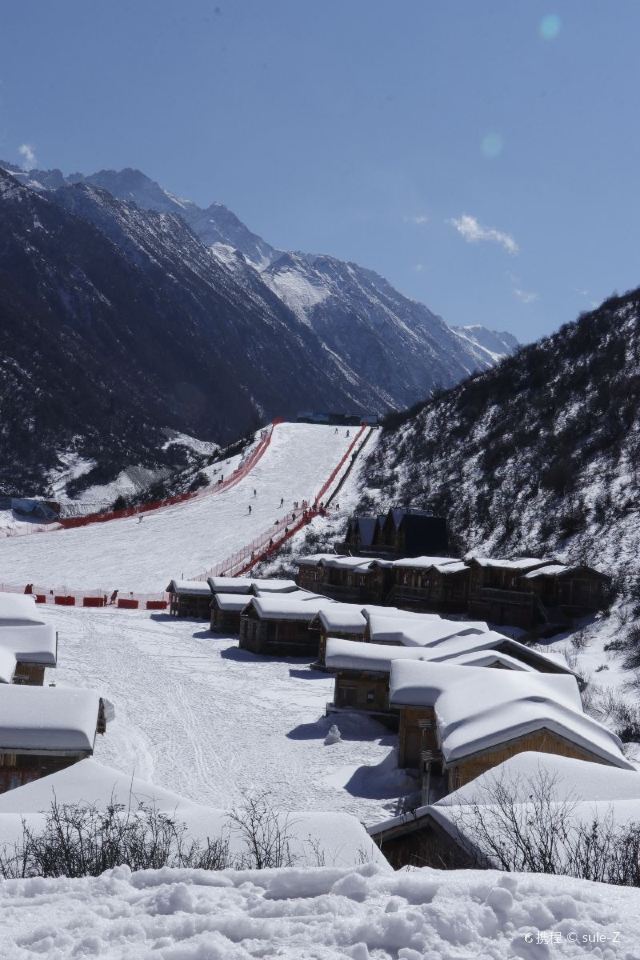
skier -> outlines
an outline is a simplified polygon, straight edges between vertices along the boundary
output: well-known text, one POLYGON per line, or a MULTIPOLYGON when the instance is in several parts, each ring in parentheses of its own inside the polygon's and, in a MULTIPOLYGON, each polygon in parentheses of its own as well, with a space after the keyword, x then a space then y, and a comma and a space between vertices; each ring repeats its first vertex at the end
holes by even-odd
POLYGON ((248 514, 251 514, 252 510, 252 508, 250 504, 249 503, 248 510, 248 514))
POLYGON ((285 498, 281 497, 280 506, 282 508, 284 504, 284 499, 285 498))
POLYGON ((254 499, 257 495, 257 491, 254 487, 253 493, 254 499))

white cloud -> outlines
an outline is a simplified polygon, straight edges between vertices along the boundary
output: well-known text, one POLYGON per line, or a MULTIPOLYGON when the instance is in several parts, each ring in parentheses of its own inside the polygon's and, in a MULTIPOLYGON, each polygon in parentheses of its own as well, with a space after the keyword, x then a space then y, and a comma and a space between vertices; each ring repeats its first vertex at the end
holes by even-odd
POLYGON ((522 302, 528 304, 535 302, 538 298, 539 295, 536 292, 523 290, 517 287, 513 289, 514 296, 522 302))
POLYGON ((417 225, 424 225, 429 221, 429 217, 425 214, 419 214, 415 215, 407 215, 403 217, 404 223, 411 223, 417 225))
POLYGON ((464 213, 460 218, 452 218, 449 222, 468 243, 485 242, 499 243, 509 254, 514 255, 519 252, 519 246, 512 236, 496 229, 482 226, 475 217, 464 213))
POLYGON ((26 143, 19 145, 18 152, 22 159, 22 166, 24 170, 30 170, 36 166, 37 162, 35 151, 32 145, 26 143))

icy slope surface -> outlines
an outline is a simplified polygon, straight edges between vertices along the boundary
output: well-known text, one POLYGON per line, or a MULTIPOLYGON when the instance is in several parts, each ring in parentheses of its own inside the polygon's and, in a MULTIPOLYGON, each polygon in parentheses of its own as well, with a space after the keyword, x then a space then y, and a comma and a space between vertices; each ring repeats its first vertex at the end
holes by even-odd
POLYGON ((187 578, 199 575, 261 534, 293 508, 294 501, 311 500, 352 442, 356 429, 340 428, 336 435, 334 426, 302 424, 280 424, 275 427, 270 447, 255 468, 244 480, 224 493, 147 514, 141 523, 136 517, 81 528, 0 540, 0 581, 16 584, 35 583, 42 586, 129 591, 159 591, 165 588, 172 577, 187 578))
POLYGON ((333 699, 333 678, 310 670, 302 659, 276 660, 238 650, 237 639, 210 634, 205 623, 124 611, 86 611, 51 607, 46 609, 60 636, 58 670, 48 675, 58 683, 93 687, 115 705, 115 718, 104 737, 97 737, 95 759, 130 775, 134 774, 199 803, 227 809, 241 800, 243 790, 268 790, 274 807, 284 810, 328 810, 351 813, 369 824, 389 817, 398 796, 412 786, 397 768, 393 748, 398 738, 377 723, 352 715, 341 715, 338 720, 323 717, 326 702, 333 699), (342 741, 326 747, 323 739, 334 721, 341 728, 342 741))
POLYGON ((104 960, 243 960, 276 956, 285 960, 453 960, 578 957, 590 956, 612 960, 636 960, 640 933, 640 893, 635 890, 549 876, 470 871, 442 872, 427 869, 394 875, 369 866, 352 871, 329 868, 210 873, 190 870, 131 871, 121 866, 95 879, 9 881, 3 884, 0 906, 0 954, 15 960, 46 956, 50 960, 98 955, 104 960))

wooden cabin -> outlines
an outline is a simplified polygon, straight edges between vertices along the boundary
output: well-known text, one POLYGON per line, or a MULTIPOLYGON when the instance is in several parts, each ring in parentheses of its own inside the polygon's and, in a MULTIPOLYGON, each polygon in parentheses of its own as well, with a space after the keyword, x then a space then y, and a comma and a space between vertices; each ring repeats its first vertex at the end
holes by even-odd
POLYGON ((400 558, 423 556, 446 556, 448 549, 448 529, 446 519, 435 516, 428 511, 408 508, 391 508, 382 523, 378 525, 374 539, 373 549, 380 554, 400 558))
POLYGON ((326 647, 328 637, 347 639, 351 641, 359 641, 364 639, 367 621, 361 608, 355 604, 332 603, 321 609, 314 617, 309 626, 309 630, 318 634, 318 657, 314 667, 324 669, 325 665, 326 647))
POLYGON ((446 823, 442 823, 438 817, 437 805, 426 806, 375 825, 368 829, 368 833, 394 869, 398 870, 405 866, 418 867, 430 867, 436 869, 471 869, 479 866, 476 857, 464 844, 455 830, 446 823))
POLYGON ((56 668, 58 639, 57 633, 52 625, 42 620, 39 610, 32 595, 4 594, 0 596, 0 682, 27 685, 43 685, 46 668, 56 668))
POLYGON ((556 562, 528 571, 520 579, 522 589, 533 592, 537 599, 539 609, 549 618, 557 618, 557 613, 569 617, 580 617, 603 608, 609 600, 612 578, 586 565, 569 566, 556 562))
POLYGON ((210 620, 210 607, 212 596, 211 587, 207 581, 191 580, 172 580, 165 591, 169 594, 169 611, 172 616, 206 620, 210 620))
POLYGON ((7 686, 2 688, 0 699, 0 792, 12 789, 69 766, 93 754, 96 734, 106 732, 107 715, 105 703, 94 691, 73 688, 53 687, 7 686))
POLYGON ((393 561, 392 571, 393 585, 388 597, 388 601, 407 609, 425 610, 455 613, 464 612, 468 607, 469 568, 463 561, 450 558, 432 557, 417 557, 393 561))
POLYGON ((549 565, 549 560, 533 558, 505 559, 497 559, 480 557, 471 557, 466 560, 470 570, 469 579, 469 614, 497 624, 508 624, 526 629, 533 627, 540 617, 536 595, 532 590, 522 586, 522 577, 535 569, 549 565))
MULTIPOLYGON (((519 831, 527 831, 530 824, 537 829, 529 814, 531 790, 546 784, 552 784, 552 793, 548 798, 550 810, 561 809, 563 820, 591 824, 597 816, 616 826, 624 827, 640 819, 640 776, 635 770, 617 769, 597 763, 547 753, 523 752, 482 774, 472 782, 435 802, 371 827, 368 832, 395 869, 409 866, 441 869, 500 868, 500 864, 492 862, 491 851, 478 848, 478 817, 482 818, 487 828, 505 829, 498 816, 494 819, 490 808, 498 788, 506 793, 512 803, 519 831)), ((507 834, 505 840, 513 842, 514 837, 507 834)), ((532 837, 532 841, 536 846, 539 839, 532 837)))
POLYGON ((210 629, 214 632, 233 634, 238 634, 240 630, 241 615, 243 611, 253 598, 253 594, 229 593, 214 593, 211 602, 211 608, 210 629))
POLYGON ((374 545, 379 535, 379 529, 385 520, 384 515, 380 516, 362 515, 354 514, 348 521, 345 539, 339 552, 362 556, 376 551, 374 545))
POLYGON ((298 583, 301 588, 312 590, 337 601, 362 605, 369 604, 383 604, 391 586, 391 562, 386 560, 330 555, 321 555, 317 557, 299 561, 299 571, 298 583))
POLYGON ((325 569, 321 562, 325 559, 331 559, 335 556, 332 554, 317 554, 301 558, 297 561, 298 571, 296 579, 297 587, 301 589, 319 593, 325 577, 325 569))
POLYGON ((622 752, 619 738, 583 712, 578 685, 574 676, 496 670, 489 685, 484 668, 449 663, 394 661, 391 668, 389 703, 400 711, 399 740, 399 765, 417 768, 422 774, 424 803, 431 801, 431 782, 444 779, 444 792, 450 792, 518 753, 533 750, 631 769, 622 752))
POLYGON ((310 594, 308 599, 304 600, 291 598, 286 595, 254 597, 241 614, 240 622, 239 643, 240 648, 256 653, 285 656, 318 656, 318 633, 308 629, 317 612, 332 601, 310 594))

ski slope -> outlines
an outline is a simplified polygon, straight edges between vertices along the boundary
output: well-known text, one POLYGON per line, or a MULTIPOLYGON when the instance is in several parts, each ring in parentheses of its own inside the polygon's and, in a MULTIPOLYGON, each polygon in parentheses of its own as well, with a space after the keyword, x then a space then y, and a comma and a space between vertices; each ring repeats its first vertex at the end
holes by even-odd
POLYGON ((253 470, 235 486, 224 492, 145 514, 141 523, 137 516, 67 530, 58 530, 24 537, 0 539, 0 582, 15 584, 35 583, 44 586, 84 590, 153 592, 162 591, 172 577, 185 578, 198 576, 262 533, 292 510, 295 501, 311 500, 348 449, 357 430, 339 427, 310 424, 282 423, 275 427, 269 448, 253 470))
POLYGON ((47 672, 47 683, 91 687, 114 704, 116 714, 105 735, 96 738, 95 759, 204 804, 227 809, 242 800, 243 791, 268 791, 274 807, 285 810, 331 810, 353 814, 370 824, 389 817, 400 795, 416 787, 397 766, 394 748, 398 737, 374 721, 354 715, 324 718, 326 703, 333 699, 333 677, 308 669, 309 660, 265 658, 239 649, 237 637, 224 637, 210 633, 205 623, 134 611, 70 609, 49 607, 45 613, 59 633, 58 669, 47 672), (342 741, 325 746, 324 739, 333 722, 341 729, 342 741))

